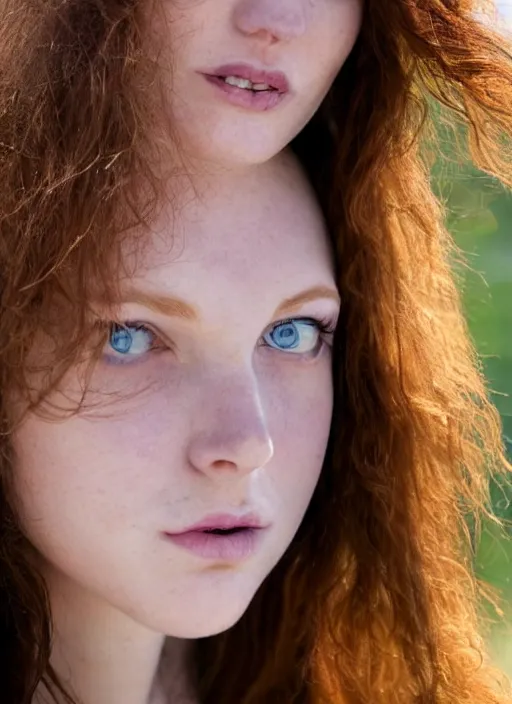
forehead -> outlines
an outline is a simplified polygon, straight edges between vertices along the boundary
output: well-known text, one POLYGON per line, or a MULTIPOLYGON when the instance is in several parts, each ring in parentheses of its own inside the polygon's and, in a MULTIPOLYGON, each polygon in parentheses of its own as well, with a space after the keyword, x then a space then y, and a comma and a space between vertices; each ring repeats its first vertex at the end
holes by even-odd
POLYGON ((255 168, 250 174, 222 176, 199 193, 194 192, 178 207, 170 205, 163 209, 154 225, 137 277, 148 277, 155 281, 170 279, 181 284, 205 285, 207 280, 240 286, 254 282, 261 283, 282 282, 291 278, 290 285, 320 278, 325 281, 332 279, 332 266, 327 236, 321 211, 305 178, 296 165, 285 161, 276 166, 255 168))

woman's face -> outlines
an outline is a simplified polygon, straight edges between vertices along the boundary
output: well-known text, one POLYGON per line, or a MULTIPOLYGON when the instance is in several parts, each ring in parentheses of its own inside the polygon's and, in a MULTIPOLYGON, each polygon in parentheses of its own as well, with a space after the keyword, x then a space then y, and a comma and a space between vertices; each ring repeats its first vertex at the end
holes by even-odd
POLYGON ((160 39, 159 44, 172 50, 172 95, 171 102, 174 118, 185 147, 195 157, 229 165, 260 163, 274 156, 294 138, 317 110, 355 43, 361 24, 362 0, 162 0, 162 12, 154 13, 153 26, 160 39))
MULTIPOLYGON (((312 195, 296 165, 284 156, 242 175, 218 181, 215 190, 183 207, 172 226, 172 212, 163 212, 134 276, 123 281, 124 302, 118 314, 125 327, 114 326, 91 379, 85 408, 75 417, 57 420, 30 415, 14 436, 16 484, 20 517, 27 534, 42 555, 51 593, 83 594, 156 631, 179 637, 200 637, 222 631, 238 621, 261 584, 288 547, 299 526, 319 477, 329 432, 332 406, 330 333, 320 331, 321 324, 334 328, 339 307, 324 225, 312 195), (240 526, 248 527, 230 536, 204 531, 240 526), (188 530, 200 522, 202 529, 188 530)), ((79 373, 73 369, 63 388, 67 398, 80 395, 79 373)), ((97 306, 103 320, 112 320, 112 312, 97 306)))

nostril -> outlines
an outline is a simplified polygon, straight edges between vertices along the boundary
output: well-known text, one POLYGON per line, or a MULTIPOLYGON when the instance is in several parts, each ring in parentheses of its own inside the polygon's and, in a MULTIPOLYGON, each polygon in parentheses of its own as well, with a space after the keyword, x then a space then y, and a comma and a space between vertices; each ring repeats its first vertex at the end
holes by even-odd
POLYGON ((233 471, 237 471, 237 467, 235 463, 231 461, 227 460, 216 460, 212 462, 212 467, 217 470, 233 471))

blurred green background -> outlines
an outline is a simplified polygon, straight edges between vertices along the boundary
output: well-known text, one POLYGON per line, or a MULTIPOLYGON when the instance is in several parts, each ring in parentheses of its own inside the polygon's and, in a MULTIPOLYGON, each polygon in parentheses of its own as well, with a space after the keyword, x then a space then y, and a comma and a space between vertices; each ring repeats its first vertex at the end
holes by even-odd
MULTIPOLYGON (((447 205, 448 211, 447 225, 459 246, 465 253, 472 271, 464 271, 462 288, 464 305, 471 332, 483 360, 493 399, 501 414, 508 457, 512 462, 512 194, 504 190, 499 184, 470 165, 461 166, 443 158, 433 169, 433 187, 447 205)), ((492 628, 490 640, 492 653, 496 662, 512 677, 512 527, 507 527, 508 539, 502 536, 493 524, 485 524, 477 549, 476 566, 479 577, 502 591, 506 615, 504 623, 497 622, 492 628)), ((491 486, 495 514, 512 522, 512 490, 498 481, 491 486)))

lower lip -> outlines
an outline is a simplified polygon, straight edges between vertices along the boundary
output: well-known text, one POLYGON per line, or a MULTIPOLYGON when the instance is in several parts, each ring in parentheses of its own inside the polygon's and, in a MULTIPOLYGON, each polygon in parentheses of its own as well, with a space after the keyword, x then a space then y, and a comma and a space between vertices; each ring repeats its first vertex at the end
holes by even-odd
POLYGON ((259 111, 267 111, 276 107, 282 103, 287 94, 276 90, 266 91, 253 91, 228 84, 221 78, 214 76, 203 74, 207 81, 216 88, 221 95, 230 103, 250 110, 259 111))
POLYGON ((264 529, 246 529, 230 534, 219 534, 195 531, 178 534, 165 534, 166 538, 174 544, 191 552, 203 558, 233 562, 241 561, 250 557, 257 549, 263 533, 264 529))

